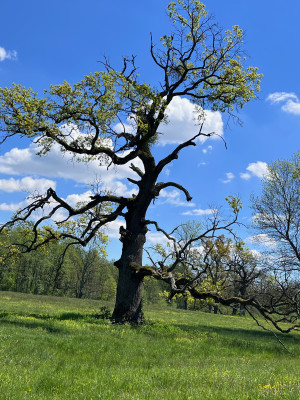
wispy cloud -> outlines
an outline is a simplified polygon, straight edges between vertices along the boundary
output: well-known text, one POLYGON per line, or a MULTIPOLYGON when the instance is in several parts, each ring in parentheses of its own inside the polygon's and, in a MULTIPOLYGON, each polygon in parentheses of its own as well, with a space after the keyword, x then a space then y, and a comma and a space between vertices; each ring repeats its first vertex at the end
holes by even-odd
POLYGON ((285 103, 281 106, 281 110, 288 113, 296 115, 300 115, 300 101, 298 97, 295 93, 291 92, 275 92, 270 94, 269 94, 266 99, 266 100, 271 102, 272 104, 283 103, 285 103))
POLYGON ((214 148, 210 145, 208 146, 201 151, 205 154, 206 154, 214 148))
POLYGON ((192 209, 194 210, 187 211, 182 213, 182 215, 200 216, 208 215, 213 214, 217 211, 214 209, 192 209))
POLYGON ((0 46, 0 62, 2 62, 7 59, 10 60, 16 60, 17 56, 17 52, 14 50, 6 50, 5 48, 0 46))
POLYGON ((235 175, 231 172, 227 172, 226 175, 226 179, 220 181, 223 183, 226 184, 231 182, 235 177, 235 175))
POLYGON ((240 173, 240 177, 245 180, 249 180, 250 179, 252 175, 250 173, 244 172, 245 173, 240 173))
POLYGON ((170 176, 171 171, 170 168, 166 168, 164 169, 164 173, 166 176, 170 176))
POLYGON ((275 103, 277 103, 288 100, 289 99, 293 99, 297 101, 298 99, 297 95, 295 93, 291 92, 276 92, 269 94, 266 99, 268 101, 269 101, 274 104, 275 103))
POLYGON ((272 248, 273 248, 277 247, 277 243, 276 240, 270 237, 266 234, 256 234, 258 235, 251 236, 246 239, 248 242, 265 246, 272 248))

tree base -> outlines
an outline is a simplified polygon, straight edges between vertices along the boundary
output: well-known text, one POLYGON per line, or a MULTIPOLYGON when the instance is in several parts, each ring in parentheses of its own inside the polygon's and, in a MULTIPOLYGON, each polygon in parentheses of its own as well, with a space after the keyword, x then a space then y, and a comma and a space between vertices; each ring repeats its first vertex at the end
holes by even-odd
POLYGON ((111 319, 113 323, 122 324, 139 325, 143 325, 145 321, 142 309, 142 302, 140 302, 140 304, 137 310, 133 311, 134 310, 129 310, 124 308, 119 305, 118 306, 116 305, 111 319))

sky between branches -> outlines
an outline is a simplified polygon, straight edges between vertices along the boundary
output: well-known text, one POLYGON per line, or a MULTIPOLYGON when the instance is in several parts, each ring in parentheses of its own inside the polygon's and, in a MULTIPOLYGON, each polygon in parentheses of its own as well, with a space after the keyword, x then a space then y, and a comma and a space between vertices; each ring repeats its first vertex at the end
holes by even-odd
MULTIPOLYGON (((294 0, 266 2, 256 0, 242 2, 235 0, 216 2, 210 0, 204 3, 225 29, 237 24, 246 31, 246 47, 250 65, 259 66, 259 72, 264 74, 260 98, 245 107, 239 117, 244 122, 242 126, 227 120, 226 116, 208 111, 205 127, 207 131, 215 131, 227 141, 228 151, 221 139, 212 139, 202 142, 195 148, 185 150, 177 161, 172 163, 162 174, 162 180, 171 180, 183 184, 193 196, 193 201, 188 204, 178 190, 164 190, 149 211, 149 218, 158 220, 162 227, 169 229, 188 219, 200 219, 209 214, 214 207, 223 206, 226 213, 224 198, 228 195, 240 195, 244 206, 241 215, 241 221, 249 225, 251 221, 250 194, 259 194, 261 178, 266 170, 266 164, 278 158, 288 158, 300 148, 300 82, 298 78, 300 59, 298 48, 300 4, 294 0)), ((98 62, 105 54, 114 66, 119 67, 122 55, 135 55, 141 79, 153 85, 158 85, 159 72, 151 62, 149 52, 151 31, 155 42, 171 29, 164 10, 169 1, 154 0, 150 3, 136 0, 106 2, 90 1, 42 2, 30 0, 18 4, 7 2, 1 6, 0 45, 0 86, 10 86, 14 81, 42 93, 43 89, 66 80, 73 84, 81 79, 84 75, 102 68, 98 62)), ((43 191, 51 186, 72 204, 89 197, 90 183, 100 180, 104 186, 118 194, 132 194, 135 189, 125 178, 132 175, 127 166, 107 171, 93 162, 88 166, 74 162, 68 155, 63 156, 55 146, 49 155, 41 158, 35 155, 35 144, 14 139, 0 148, 0 222, 6 222, 10 217, 12 212, 26 204, 26 192, 43 191)), ((161 128, 161 141, 154 151, 157 159, 168 153, 179 141, 192 137, 197 128, 194 119, 193 105, 186 99, 175 99, 168 112, 169 124, 161 128)), ((116 221, 107 229, 112 240, 108 249, 111 258, 117 258, 120 248, 117 238, 121 221, 116 221)), ((248 245, 254 248, 253 238, 254 232, 244 229, 240 232, 248 245)), ((162 240, 161 235, 152 231, 148 236, 148 243, 162 240)), ((275 245, 267 240, 269 246, 275 245)))

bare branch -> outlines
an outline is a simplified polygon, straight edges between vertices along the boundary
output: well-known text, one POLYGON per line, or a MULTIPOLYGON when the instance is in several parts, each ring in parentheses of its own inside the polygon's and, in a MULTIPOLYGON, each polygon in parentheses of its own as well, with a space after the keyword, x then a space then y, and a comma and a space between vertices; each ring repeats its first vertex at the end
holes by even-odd
POLYGON ((158 196, 161 190, 166 188, 169 187, 175 187, 180 190, 185 194, 187 202, 192 200, 192 198, 187 190, 182 186, 181 185, 174 182, 170 182, 164 183, 160 182, 155 185, 155 195, 158 196))
POLYGON ((203 124, 204 123, 202 123, 199 130, 199 133, 194 136, 190 139, 184 142, 179 145, 167 156, 158 163, 156 167, 156 173, 157 175, 162 171, 164 167, 174 160, 178 158, 178 155, 181 150, 187 147, 192 146, 196 146, 196 145, 195 141, 198 137, 203 136, 208 138, 216 134, 214 132, 208 133, 206 134, 202 132, 203 124))

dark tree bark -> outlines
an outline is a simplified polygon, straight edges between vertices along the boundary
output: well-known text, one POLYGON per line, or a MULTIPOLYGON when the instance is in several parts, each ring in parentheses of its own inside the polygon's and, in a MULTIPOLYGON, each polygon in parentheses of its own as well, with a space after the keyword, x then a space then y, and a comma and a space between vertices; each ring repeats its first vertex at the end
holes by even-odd
POLYGON ((134 233, 128 230, 122 233, 123 247, 121 258, 115 263, 119 270, 119 276, 117 288, 116 301, 112 319, 117 322, 125 323, 142 324, 142 300, 143 276, 139 271, 139 269, 142 265, 142 256, 145 239, 145 227, 140 227, 139 230, 137 225, 136 230, 141 232, 134 233))
POLYGON ((143 321, 142 306, 142 300, 143 278, 137 274, 134 273, 130 267, 123 264, 122 268, 119 268, 119 277, 118 281, 117 290, 116 301, 114 311, 112 317, 115 322, 122 323, 127 323, 140 325, 143 321))
POLYGON ((126 228, 120 227, 120 239, 123 244, 121 257, 115 264, 119 270, 119 276, 117 288, 116 301, 114 311, 112 317, 115 322, 135 324, 140 324, 143 322, 142 305, 142 298, 143 280, 145 275, 142 271, 144 246, 146 239, 146 234, 148 230, 145 219, 146 213, 151 201, 155 195, 155 182, 157 178, 154 159, 149 152, 148 157, 143 157, 145 172, 141 177, 139 193, 134 200, 128 207, 128 211, 125 218, 126 224, 126 228))

